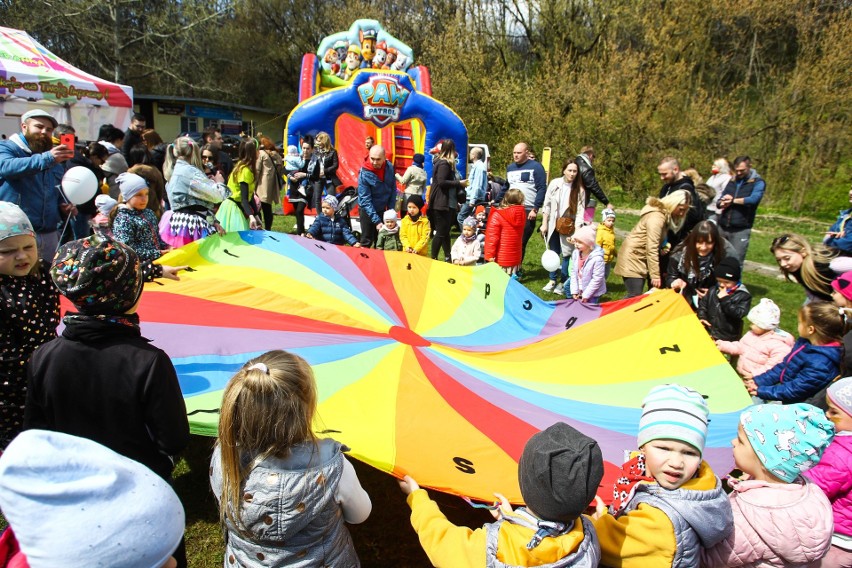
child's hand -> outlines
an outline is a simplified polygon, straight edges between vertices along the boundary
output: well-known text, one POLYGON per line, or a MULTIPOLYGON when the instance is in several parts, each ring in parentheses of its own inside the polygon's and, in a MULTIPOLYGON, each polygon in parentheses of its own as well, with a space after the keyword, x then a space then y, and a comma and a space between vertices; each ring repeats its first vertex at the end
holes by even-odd
POLYGON ((306 238, 310 239, 314 239, 314 238, 311 234, 306 232, 304 235, 306 238))
POLYGON ((597 495, 595 495, 595 512, 591 517, 596 520, 600 518, 607 513, 607 507, 602 499, 597 495))
POLYGON ((673 291, 678 292, 682 291, 685 287, 686 286, 686 282, 679 278, 672 282, 670 287, 673 291))
POLYGON ((493 493, 497 498, 499 502, 499 506, 497 509, 490 511, 492 515, 495 519, 499 520, 503 515, 508 514, 514 512, 511 505, 505 496, 499 493, 493 493))
POLYGON ((729 295, 728 292, 727 288, 721 287, 720 287, 718 291, 717 296, 720 300, 728 295, 729 295))
POLYGON ((178 275, 179 272, 188 268, 188 265, 173 267, 175 266, 162 265, 163 273, 163 277, 177 281, 181 280, 178 275))
POLYGON ((405 495, 408 495, 415 491, 420 489, 420 487, 416 481, 410 476, 406 475, 403 479, 399 480, 398 481, 400 488, 405 495))
POLYGON ((756 384, 752 381, 747 381, 746 386, 748 393, 752 396, 757 396, 757 390, 758 388, 756 384))
POLYGON ((712 324, 708 321, 704 319, 700 319, 700 323, 709 329, 712 328, 712 324))
POLYGON ((741 377, 745 380, 749 380, 753 379, 753 374, 745 371, 741 373, 741 377))
POLYGON ((355 248, 360 248, 361 246, 360 242, 356 242, 353 246, 355 248))

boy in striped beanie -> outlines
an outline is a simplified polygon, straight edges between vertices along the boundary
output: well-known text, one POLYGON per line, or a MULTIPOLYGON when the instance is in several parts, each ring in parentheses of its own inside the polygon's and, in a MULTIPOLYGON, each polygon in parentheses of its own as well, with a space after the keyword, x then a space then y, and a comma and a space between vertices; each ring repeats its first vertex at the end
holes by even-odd
POLYGON ((638 433, 639 454, 624 465, 622 476, 617 482, 611 512, 600 515, 594 523, 602 549, 602 564, 611 567, 670 566, 675 567, 698 566, 701 547, 710 547, 727 537, 733 527, 732 510, 719 479, 702 458, 709 420, 709 409, 701 394, 689 388, 671 384, 654 387, 643 401, 638 433))

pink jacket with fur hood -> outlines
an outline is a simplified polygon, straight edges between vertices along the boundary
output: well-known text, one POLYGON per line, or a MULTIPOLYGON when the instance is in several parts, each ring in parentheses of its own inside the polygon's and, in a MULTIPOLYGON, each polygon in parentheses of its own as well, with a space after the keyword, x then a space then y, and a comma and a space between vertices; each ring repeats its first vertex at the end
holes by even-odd
POLYGON ((721 352, 732 355, 739 355, 737 366, 738 374, 749 373, 753 376, 763 373, 782 361, 790 351, 796 339, 791 334, 781 331, 770 331, 759 336, 750 331, 738 341, 732 342, 719 340, 715 343, 721 352))
POLYGON ((788 484, 750 480, 738 482, 729 496, 734 516, 734 529, 729 537, 714 547, 702 551, 702 566, 719 568, 728 567, 786 567, 799 566, 821 558, 828 551, 834 527, 831 514, 831 506, 826 496, 818 486, 799 477, 796 482, 788 484))
POLYGON ((852 435, 836 435, 834 439, 823 454, 820 462, 804 474, 808 478, 822 489, 831 502, 834 513, 835 532, 852 537, 852 480, 852 435))

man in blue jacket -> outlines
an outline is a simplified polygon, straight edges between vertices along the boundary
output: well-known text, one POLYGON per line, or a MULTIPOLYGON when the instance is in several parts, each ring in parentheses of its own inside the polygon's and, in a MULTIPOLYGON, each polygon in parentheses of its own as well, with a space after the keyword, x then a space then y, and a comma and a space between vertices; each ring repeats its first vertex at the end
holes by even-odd
POLYGON ((757 172, 751 168, 750 157, 741 155, 734 160, 735 175, 724 189, 717 203, 719 211, 719 225, 723 235, 731 244, 735 250, 738 261, 743 265, 749 244, 750 235, 756 216, 756 211, 765 191, 765 182, 757 172))
POLYGON ((522 245, 524 254, 528 241, 534 232, 537 215, 543 204, 547 188, 546 173, 542 165, 529 157, 529 148, 527 143, 519 142, 513 149, 513 163, 507 167, 507 179, 509 188, 518 188, 524 193, 525 199, 524 205, 527 213, 527 220, 524 230, 522 245))
POLYGON ((362 167, 359 174, 358 187, 359 216, 361 228, 361 238, 360 242, 362 247, 373 247, 383 223, 382 216, 386 210, 394 209, 396 201, 396 180, 393 165, 387 160, 384 148, 380 145, 373 145, 369 151, 369 157, 367 161, 362 167))
POLYGON ((73 149, 63 145, 53 146, 52 134, 58 122, 45 110, 31 110, 22 116, 21 131, 0 142, 0 200, 16 204, 24 211, 31 222, 36 233, 39 257, 52 260, 58 246, 58 226, 63 215, 70 214, 74 206, 65 202, 58 188, 66 169, 59 164, 73 157, 73 149))

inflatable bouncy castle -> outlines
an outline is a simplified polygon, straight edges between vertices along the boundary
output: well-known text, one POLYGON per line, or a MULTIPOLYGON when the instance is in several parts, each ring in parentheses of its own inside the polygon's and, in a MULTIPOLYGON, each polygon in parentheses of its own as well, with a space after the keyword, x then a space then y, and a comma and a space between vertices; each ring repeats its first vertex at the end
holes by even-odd
MULTIPOLYGON (((323 131, 329 134, 338 153, 340 165, 337 173, 344 186, 357 187, 358 173, 368 154, 364 141, 368 136, 386 149, 387 156, 400 174, 411 164, 414 153, 427 154, 442 138, 452 138, 459 149, 467 148, 467 132, 463 122, 449 107, 431 97, 431 84, 428 68, 414 64, 414 55, 409 47, 385 31, 376 20, 361 19, 353 23, 349 30, 328 36, 321 41, 317 52, 304 55, 301 68, 299 102, 287 119, 284 136, 287 145, 299 146, 301 136, 323 131)), ((431 160, 427 159, 425 164, 427 179, 431 179, 431 160)), ((466 160, 462 159, 459 166, 460 175, 464 176, 466 160)))

